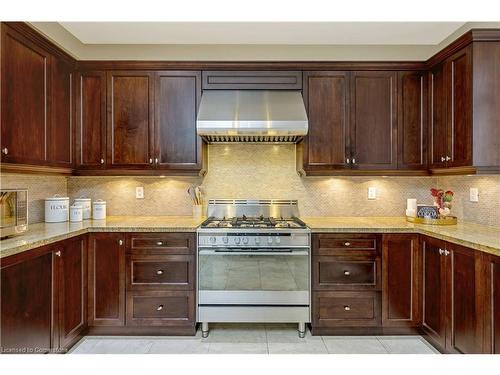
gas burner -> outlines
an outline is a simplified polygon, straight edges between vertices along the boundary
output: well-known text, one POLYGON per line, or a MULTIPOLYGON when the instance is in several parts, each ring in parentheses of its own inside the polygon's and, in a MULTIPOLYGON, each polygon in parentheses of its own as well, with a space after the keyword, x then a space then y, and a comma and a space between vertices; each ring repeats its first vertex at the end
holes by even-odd
POLYGON ((203 228, 245 228, 266 229, 270 229, 274 228, 281 229, 285 228, 289 229, 298 228, 305 228, 305 224, 296 218, 281 218, 277 219, 272 217, 265 217, 261 216, 257 217, 249 217, 245 215, 240 217, 228 218, 208 218, 202 225, 203 228))

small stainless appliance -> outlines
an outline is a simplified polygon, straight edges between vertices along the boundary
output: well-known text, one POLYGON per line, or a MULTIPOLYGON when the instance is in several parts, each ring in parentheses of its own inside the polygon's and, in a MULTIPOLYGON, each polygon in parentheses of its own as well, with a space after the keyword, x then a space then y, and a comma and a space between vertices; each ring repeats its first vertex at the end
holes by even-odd
POLYGON ((28 197, 28 191, 25 189, 2 189, 0 193, 0 237, 2 238, 21 233, 27 230, 28 224, 28 209, 27 205, 28 197))
POLYGON ((198 228, 198 301, 197 318, 202 324, 202 335, 208 337, 209 322, 288 322, 298 323, 299 336, 303 337, 305 333, 305 324, 310 322, 310 231, 303 222, 298 219, 297 200, 209 200, 208 205, 208 219, 198 228))

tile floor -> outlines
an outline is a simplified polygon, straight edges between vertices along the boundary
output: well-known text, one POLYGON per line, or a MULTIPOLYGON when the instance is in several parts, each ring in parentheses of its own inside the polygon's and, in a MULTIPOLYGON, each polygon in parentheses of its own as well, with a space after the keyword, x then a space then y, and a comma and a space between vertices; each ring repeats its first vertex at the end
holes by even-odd
POLYGON ((71 349, 70 353, 77 354, 202 354, 208 353, 219 354, 388 354, 433 354, 438 352, 420 336, 312 336, 309 331, 303 339, 298 337, 295 325, 229 325, 211 325, 210 337, 203 339, 199 330, 196 336, 186 337, 143 336, 137 337, 113 337, 89 336, 84 338, 71 349))

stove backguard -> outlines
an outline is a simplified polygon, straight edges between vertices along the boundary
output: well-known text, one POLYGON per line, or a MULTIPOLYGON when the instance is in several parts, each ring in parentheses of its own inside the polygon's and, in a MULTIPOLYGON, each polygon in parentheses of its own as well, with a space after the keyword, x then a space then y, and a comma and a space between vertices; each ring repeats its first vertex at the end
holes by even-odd
POLYGON ((298 200, 255 200, 233 199, 213 199, 208 201, 208 209, 207 211, 208 217, 223 218, 241 217, 244 215, 248 217, 257 217, 261 216, 265 217, 284 218, 299 217, 298 204, 298 200))

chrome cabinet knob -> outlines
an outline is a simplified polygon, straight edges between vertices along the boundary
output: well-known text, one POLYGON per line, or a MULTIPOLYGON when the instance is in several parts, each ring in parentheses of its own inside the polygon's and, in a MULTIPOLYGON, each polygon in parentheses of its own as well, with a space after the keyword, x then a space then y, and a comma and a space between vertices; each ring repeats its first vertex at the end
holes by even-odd
POLYGON ((450 161, 451 159, 451 157, 447 156, 445 158, 446 161, 450 161))
POLYGON ((444 254, 444 250, 440 248, 439 250, 439 254, 442 255, 444 254))
POLYGON ((104 164, 104 158, 101 158, 100 161, 101 164, 104 164))
POLYGON ((444 156, 441 157, 441 162, 444 162, 446 160, 444 156))
POLYGON ((155 164, 158 164, 159 160, 158 158, 155 158, 155 164))
POLYGON ((350 242, 346 242, 345 241, 344 246, 348 246, 347 247, 351 245, 351 243, 350 242))
POLYGON ((120 239, 118 242, 121 247, 123 244, 123 240, 120 239))
POLYGON ((348 164, 350 164, 350 160, 348 157, 346 160, 347 165, 348 164))
POLYGON ((344 305, 344 310, 346 311, 350 311, 351 310, 350 306, 346 305, 345 307, 344 305))
POLYGON ((3 154, 6 155, 8 154, 8 148, 3 148, 2 151, 3 154))
POLYGON ((354 158, 352 158, 352 164, 355 164, 356 163, 356 159, 354 158))
POLYGON ((449 251, 445 249, 444 251, 444 255, 447 256, 451 253, 449 251))
POLYGON ((152 164, 153 163, 153 159, 151 158, 149 158, 149 163, 152 164))
POLYGON ((164 304, 163 306, 162 304, 158 306, 156 310, 159 311, 163 310, 164 306, 164 304))
POLYGON ((157 270, 156 273, 157 275, 161 275, 165 272, 162 270, 157 270))
POLYGON ((162 246, 163 244, 163 242, 161 241, 159 241, 157 242, 156 243, 157 246, 162 246))
POLYGON ((56 251, 55 254, 56 256, 61 257, 61 251, 56 251))
POLYGON ((350 276, 350 272, 346 270, 345 272, 344 270, 344 275, 346 276, 350 276))

